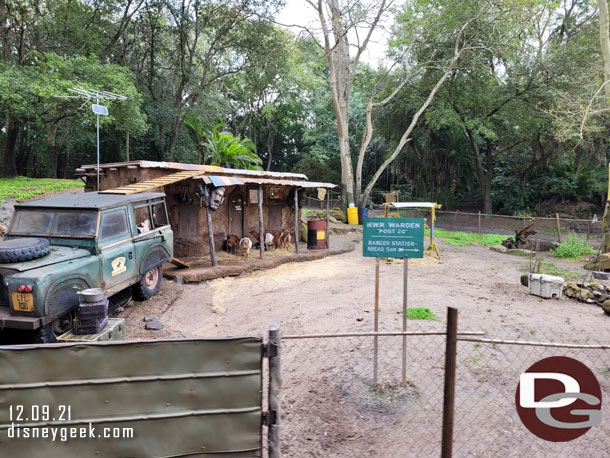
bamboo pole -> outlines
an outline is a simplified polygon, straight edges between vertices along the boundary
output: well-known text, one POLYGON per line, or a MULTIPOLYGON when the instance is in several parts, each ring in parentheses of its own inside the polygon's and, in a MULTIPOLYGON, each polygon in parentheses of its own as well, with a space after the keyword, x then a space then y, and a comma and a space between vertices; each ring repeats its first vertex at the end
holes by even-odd
POLYGON ((561 234, 560 223, 560 219, 558 213, 556 213, 557 229, 558 243, 561 243, 561 234))
POLYGON ((259 235, 260 255, 260 259, 264 259, 265 243, 264 225, 263 218, 263 192, 262 185, 259 184, 258 189, 258 208, 259 230, 259 235))
POLYGON ((295 217, 295 253, 298 254, 299 252, 299 238, 300 233, 299 222, 299 216, 298 193, 298 189, 299 188, 295 187, 294 199, 295 217))
POLYGON ((326 248, 328 251, 329 247, 329 235, 330 231, 329 224, 330 199, 330 189, 328 189, 328 191, 326 195, 326 221, 325 242, 326 248))
POLYGON ((445 376, 444 393, 443 411, 442 434, 442 441, 441 458, 451 458, 452 454, 453 438, 454 414, 455 388, 456 375, 457 331, 458 310, 448 306, 447 320, 445 376))
MULTIPOLYGON (((446 335, 446 331, 409 331, 405 332, 399 331, 395 331, 391 332, 361 332, 341 333, 319 334, 287 335, 282 336, 283 340, 313 339, 318 338, 332 338, 355 337, 371 337, 378 336, 382 337, 391 336, 400 336, 404 335, 411 336, 417 336, 446 335)), ((487 332, 481 331, 471 331, 469 332, 459 332, 457 336, 482 336, 487 335, 487 332)), ((461 338, 458 340, 469 340, 471 339, 461 338)))

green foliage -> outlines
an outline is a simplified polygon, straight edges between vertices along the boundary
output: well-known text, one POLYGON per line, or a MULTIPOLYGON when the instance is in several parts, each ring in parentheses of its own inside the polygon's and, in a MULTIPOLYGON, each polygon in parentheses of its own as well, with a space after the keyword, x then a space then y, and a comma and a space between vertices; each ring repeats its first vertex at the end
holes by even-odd
MULTIPOLYGON (((473 246, 477 243, 484 246, 499 245, 509 236, 497 234, 479 234, 445 230, 436 228, 435 231, 435 237, 440 239, 453 246, 473 246)), ((425 232, 429 237, 429 228, 425 232)))
MULTIPOLYGON (((544 274, 563 277, 567 281, 574 281, 582 278, 582 274, 564 269, 557 266, 552 262, 541 262, 539 265, 539 273, 544 274)), ((528 263, 522 266, 521 270, 524 272, 529 272, 530 268, 530 264, 528 263)))
POLYGON ((428 308, 415 307, 407 308, 407 318, 413 320, 423 320, 438 321, 438 319, 434 313, 428 308))
POLYGON ((560 258, 574 258, 586 255, 594 254, 595 250, 588 243, 585 238, 574 233, 570 233, 555 249, 553 252, 553 256, 560 258))
POLYGON ((213 165, 243 169, 262 170, 261 165, 262 161, 256 154, 256 148, 253 142, 247 138, 235 137, 229 132, 221 130, 225 125, 222 123, 218 123, 210 130, 205 131, 205 141, 204 145, 205 151, 205 161, 213 165))
POLYGON ((0 203, 6 202, 7 199, 13 199, 20 202, 39 196, 51 193, 60 192, 75 189, 81 189, 85 186, 81 180, 36 179, 21 177, 6 179, 0 179, 0 203))

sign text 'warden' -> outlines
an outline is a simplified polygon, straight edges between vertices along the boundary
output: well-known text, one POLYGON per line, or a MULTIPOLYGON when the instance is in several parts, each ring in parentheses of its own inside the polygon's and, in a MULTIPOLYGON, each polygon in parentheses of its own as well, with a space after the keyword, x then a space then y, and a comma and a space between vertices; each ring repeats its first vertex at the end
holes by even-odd
POLYGON ((424 218, 365 218, 363 224, 363 255, 370 257, 415 258, 423 258, 424 233, 424 218))

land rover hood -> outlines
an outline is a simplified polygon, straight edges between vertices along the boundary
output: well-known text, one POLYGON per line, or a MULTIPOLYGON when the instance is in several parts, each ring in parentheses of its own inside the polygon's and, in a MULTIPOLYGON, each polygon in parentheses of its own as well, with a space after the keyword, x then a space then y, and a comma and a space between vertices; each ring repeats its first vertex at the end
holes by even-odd
POLYGON ((59 246, 51 245, 49 254, 33 260, 13 263, 4 263, 0 264, 0 268, 7 269, 11 269, 22 272, 42 267, 67 261, 92 255, 89 251, 81 248, 59 246))

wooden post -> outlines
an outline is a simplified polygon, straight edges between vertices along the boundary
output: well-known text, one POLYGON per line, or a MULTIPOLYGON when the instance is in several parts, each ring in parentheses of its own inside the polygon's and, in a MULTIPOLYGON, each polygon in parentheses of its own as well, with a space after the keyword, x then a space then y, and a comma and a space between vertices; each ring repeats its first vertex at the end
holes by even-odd
POLYGON ((215 249, 214 242, 213 228, 211 212, 209 204, 210 194, 207 184, 204 188, 206 204, 206 216, 207 220, 208 234, 210 250, 210 254, 212 266, 218 266, 217 262, 215 249))
POLYGON ((269 368, 268 407, 268 436, 267 440, 268 446, 268 454, 269 458, 280 458, 281 454, 280 441, 280 428, 281 386, 280 357, 281 349, 280 328, 278 323, 274 323, 269 330, 268 348, 269 368))
POLYGON ((259 231, 260 259, 264 258, 265 245, 264 241, 265 241, 264 227, 263 220, 263 192, 262 185, 259 184, 258 189, 258 211, 259 227, 259 231))
POLYGON ((523 229, 525 229, 527 224, 526 223, 526 215, 524 211, 522 223, 523 223, 523 229))
POLYGON ((299 238, 300 233, 299 222, 299 216, 298 193, 298 189, 299 188, 295 187, 294 199, 295 217, 295 251, 297 255, 299 252, 299 238))
POLYGON ((478 233, 480 236, 481 232, 481 211, 479 211, 478 214, 478 233))
POLYGON ((588 223, 587 231, 586 236, 586 240, 588 241, 590 237, 590 234, 592 226, 593 220, 590 220, 588 223))
MULTIPOLYGON (((374 332, 378 332, 379 318, 379 259, 380 258, 376 257, 375 278, 375 298, 374 321, 374 332)), ((373 386, 376 390, 377 387, 378 373, 378 336, 374 336, 374 359, 373 382, 373 386)))
MULTIPOLYGON (((408 265, 409 259, 404 257, 404 267, 403 290, 403 317, 402 321, 403 325, 402 329, 405 333, 407 330, 407 318, 408 314, 407 305, 407 293, 408 271, 408 265)), ((407 346, 407 342, 406 335, 402 335, 402 386, 406 388, 406 366, 407 346)))
POLYGON ((329 247, 329 235, 330 231, 329 224, 330 199, 330 189, 328 189, 328 191, 326 195, 326 221, 325 242, 326 248, 328 251, 329 247))
POLYGON ((451 458, 452 454, 454 418, 455 384, 456 376, 456 361, 457 339, 457 330, 458 310, 448 306, 447 321, 446 348, 445 377, 443 411, 442 436, 442 441, 441 458, 451 458))
POLYGON ((561 236, 560 223, 560 219, 558 213, 556 213, 557 229, 558 243, 561 243, 561 236))
POLYGON ((456 221, 459 211, 460 210, 456 210, 455 214, 454 215, 453 222, 452 220, 450 231, 453 231, 454 227, 454 225, 456 221))

